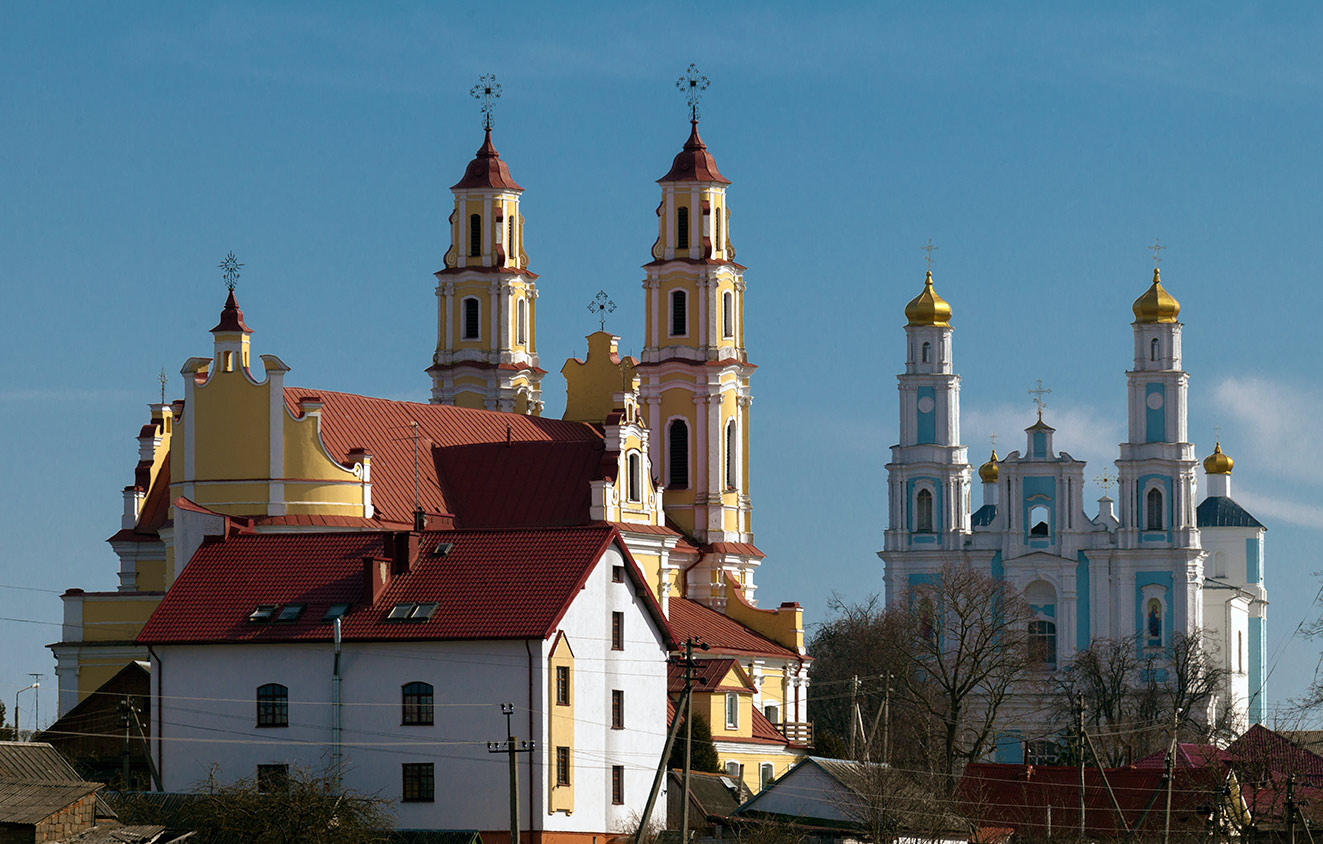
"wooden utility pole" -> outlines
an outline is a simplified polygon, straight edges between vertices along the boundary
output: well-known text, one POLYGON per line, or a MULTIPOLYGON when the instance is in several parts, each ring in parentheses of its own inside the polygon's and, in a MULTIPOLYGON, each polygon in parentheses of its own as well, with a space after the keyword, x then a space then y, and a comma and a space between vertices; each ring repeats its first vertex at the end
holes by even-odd
POLYGON ((1165 763, 1165 773, 1167 781, 1166 806, 1165 811, 1163 844, 1169 844, 1173 783, 1174 754, 1177 746, 1179 721, 1182 709, 1177 708, 1173 714, 1172 735, 1165 763))
POLYGON ((509 799, 510 821, 510 844, 519 844, 520 821, 518 789, 518 753, 531 753, 535 748, 535 742, 531 740, 518 740, 513 733, 511 719, 515 708, 513 703, 503 703, 501 708, 507 722, 507 740, 503 742, 487 742, 488 753, 507 753, 509 762, 509 799))
POLYGON ((859 761, 857 749, 857 735, 859 731, 860 717, 857 698, 860 682, 857 675, 853 675, 850 681, 850 734, 848 751, 851 761, 859 761))
POLYGON ((1293 773, 1288 777, 1285 805, 1289 844, 1295 844, 1296 840, 1296 813, 1295 790, 1295 774, 1293 773))
MULTIPOLYGON (((698 666, 692 655, 694 649, 709 650, 709 645, 701 642, 694 636, 683 642, 684 656, 670 658, 669 663, 684 666, 684 687, 674 720, 661 756, 660 762, 634 838, 634 844, 640 844, 652 813, 675 741, 682 723, 688 724, 690 719, 694 670, 698 666)), ((683 772, 682 842, 687 841, 688 798, 691 731, 687 730, 685 767, 683 772)))
POLYGON ((1085 767, 1084 738, 1084 697, 1082 693, 1077 693, 1076 700, 1077 719, 1076 750, 1078 758, 1079 790, 1079 841, 1084 842, 1086 834, 1085 767))

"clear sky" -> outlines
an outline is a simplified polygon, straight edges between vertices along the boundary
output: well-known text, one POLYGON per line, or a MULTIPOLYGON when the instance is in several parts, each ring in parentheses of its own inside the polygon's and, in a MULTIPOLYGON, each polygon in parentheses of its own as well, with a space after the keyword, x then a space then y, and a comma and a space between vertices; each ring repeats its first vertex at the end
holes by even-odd
POLYGON ((442 266, 450 192, 482 138, 471 85, 493 71, 502 85, 494 141, 523 187, 530 267, 540 274, 538 340, 549 416, 564 407, 560 366, 598 325, 585 304, 601 288, 620 305, 608 322, 626 353, 642 346, 642 269, 655 236, 656 183, 688 134, 686 108, 673 83, 692 61, 710 78, 701 131, 731 184, 732 239, 747 270, 747 338, 754 374, 752 469, 757 543, 769 556, 757 578, 763 603, 800 600, 810 623, 822 619, 832 591, 852 600, 880 590, 886 459, 897 430, 895 374, 903 369, 903 305, 922 288, 925 242, 933 238, 936 288, 954 307, 956 369, 962 374, 963 436, 977 465, 997 432, 1002 453, 1019 447, 1034 410, 1026 390, 1042 378, 1058 447, 1089 461, 1089 479, 1114 459, 1125 428, 1125 372, 1131 359, 1131 303, 1151 280, 1153 238, 1161 238, 1163 282, 1181 302, 1192 436, 1200 458, 1212 450, 1215 426, 1236 464, 1233 495, 1268 526, 1270 695, 1276 704, 1301 691, 1313 675, 1320 645, 1293 635, 1318 592, 1320 356, 1323 93, 1323 13, 1316 4, 1026 4, 994 12, 988 4, 799 3, 501 4, 0 4, 0 266, 6 326, 0 333, 0 422, 7 451, 0 501, 0 701, 43 671, 42 720, 54 713, 53 658, 64 588, 115 589, 117 561, 104 539, 118 529, 122 487, 132 479, 138 433, 164 367, 174 399, 185 359, 205 353, 225 292, 216 263, 232 249, 246 265, 237 290, 259 353, 275 353, 292 367, 289 384, 425 401, 434 333, 433 271, 442 266))

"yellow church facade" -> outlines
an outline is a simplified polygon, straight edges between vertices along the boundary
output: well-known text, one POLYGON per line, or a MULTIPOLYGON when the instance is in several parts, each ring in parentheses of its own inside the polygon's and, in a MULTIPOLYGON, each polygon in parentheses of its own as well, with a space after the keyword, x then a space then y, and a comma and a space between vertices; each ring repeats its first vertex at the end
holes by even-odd
POLYGON ((745 689, 728 723, 712 698, 706 701, 721 762, 756 791, 769 775, 781 775, 812 746, 807 714, 809 658, 798 604, 759 607, 754 576, 764 557, 753 543, 749 486, 750 377, 754 369, 744 347, 744 268, 734 262, 725 180, 693 123, 688 140, 659 184, 658 237, 645 268, 644 345, 639 359, 619 356, 617 337, 604 331, 589 335, 587 357, 565 361, 566 408, 562 420, 543 418, 542 379, 536 348, 537 275, 528 270, 519 187, 493 145, 490 131, 452 193, 451 242, 436 277, 437 344, 430 364, 431 402, 400 402, 291 385, 288 367, 274 354, 254 355, 251 330, 232 288, 212 333, 211 353, 183 363, 183 397, 151 406, 151 418, 139 433, 139 460, 132 484, 125 488, 122 529, 108 540, 120 560, 118 589, 100 592, 71 589, 64 594, 64 633, 54 646, 62 715, 131 661, 148 658, 133 640, 185 565, 208 538, 246 532, 404 531, 445 528, 494 529, 608 522, 618 528, 680 642, 692 636, 710 644, 712 657, 736 662, 745 689))

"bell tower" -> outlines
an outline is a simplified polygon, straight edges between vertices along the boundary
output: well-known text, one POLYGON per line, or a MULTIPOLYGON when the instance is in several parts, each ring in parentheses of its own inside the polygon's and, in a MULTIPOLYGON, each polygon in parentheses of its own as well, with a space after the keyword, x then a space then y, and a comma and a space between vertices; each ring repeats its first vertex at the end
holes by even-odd
POLYGON ((524 219, 518 209, 523 188, 515 182, 492 142, 491 117, 492 100, 500 96, 500 87, 490 75, 483 77, 472 93, 483 101, 485 139, 461 180, 452 187, 454 207, 449 219, 451 244, 444 258, 445 267, 435 274, 438 309, 436 350, 428 372, 432 378, 432 403, 541 415, 540 381, 545 372, 538 365, 536 346, 536 274, 530 272, 523 247, 524 219))

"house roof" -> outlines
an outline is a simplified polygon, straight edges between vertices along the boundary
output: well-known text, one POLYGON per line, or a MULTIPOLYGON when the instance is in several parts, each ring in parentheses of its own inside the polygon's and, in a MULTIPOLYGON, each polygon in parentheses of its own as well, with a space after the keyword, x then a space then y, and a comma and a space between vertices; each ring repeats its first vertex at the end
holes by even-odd
POLYGON ((0 823, 28 825, 40 822, 101 788, 102 784, 79 781, 55 781, 23 779, 0 777, 0 823))
MULTIPOLYGON (((1226 763, 1232 758, 1230 754, 1214 745, 1194 743, 1178 743, 1174 760, 1176 767, 1197 768, 1226 763)), ((1158 751, 1131 764, 1136 768, 1165 769, 1165 751, 1158 751)))
MULTIPOLYGON (((694 692, 722 692, 729 691, 753 693, 756 689, 743 668, 734 658, 721 658, 717 659, 697 659, 698 665, 694 674, 694 692), (730 686, 720 684, 733 669, 742 682, 740 686, 730 686)), ((682 665, 672 663, 668 667, 668 691, 673 693, 684 691, 684 669, 682 665)))
POLYGON ((608 546, 617 545, 655 623, 669 641, 669 628, 641 573, 613 527, 600 525, 587 527, 476 531, 429 531, 418 535, 417 561, 411 569, 393 575, 375 603, 368 592, 364 558, 389 561, 409 534, 388 532, 242 534, 204 544, 185 567, 138 637, 139 644, 246 643, 331 640, 334 624, 324 618, 332 605, 349 604, 341 625, 344 640, 453 640, 543 638, 550 636, 608 546), (250 623, 249 616, 259 606, 303 606, 294 621, 250 623), (385 617, 397 604, 436 604, 434 611, 426 620, 392 621, 385 617))
POLYGON ((691 599, 683 598, 671 598, 668 605, 670 623, 678 641, 694 637, 709 645, 709 653, 722 654, 772 656, 798 659, 799 655, 794 651, 764 637, 727 616, 691 599))
MULTIPOLYGON (((741 797, 744 793, 742 785, 728 775, 689 771, 689 789, 691 804, 704 817, 729 817, 739 805, 741 797)), ((673 794, 681 794, 683 786, 683 772, 671 769, 668 774, 673 794)))
POLYGON ((1266 527, 1231 498, 1223 496, 1211 496, 1206 498, 1197 506, 1196 513, 1197 526, 1201 528, 1208 527, 1243 527, 1262 528, 1266 527))

